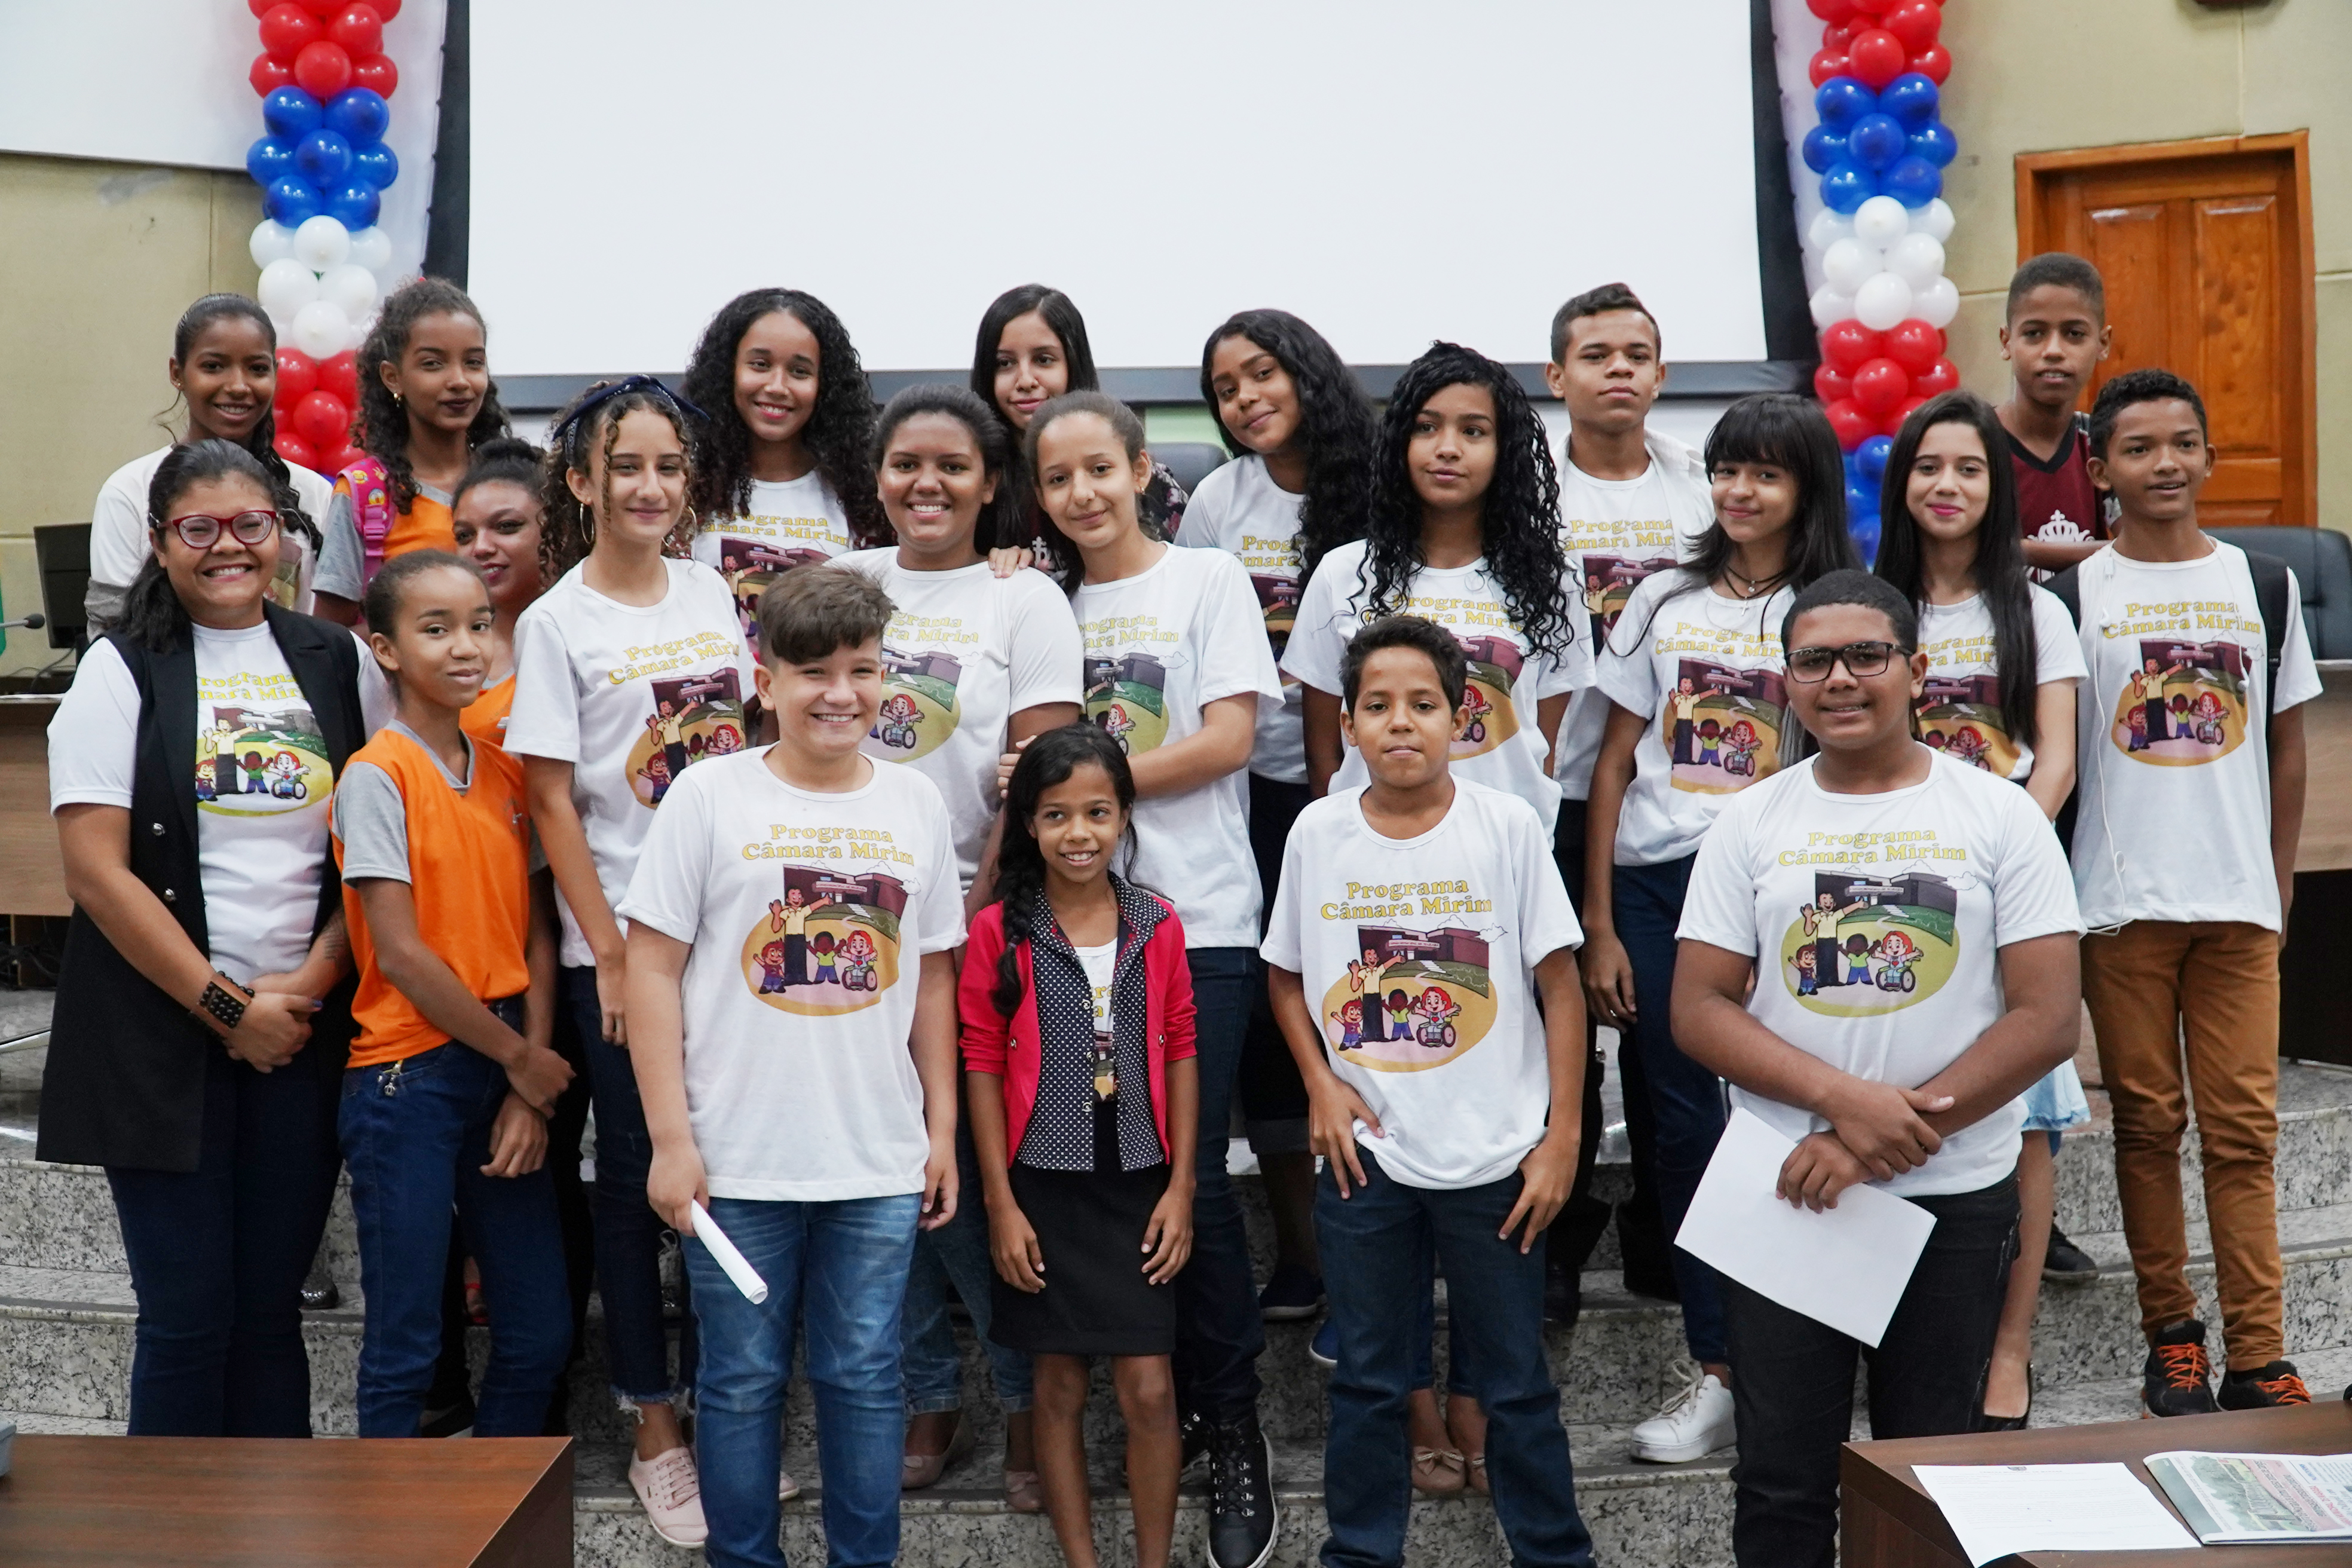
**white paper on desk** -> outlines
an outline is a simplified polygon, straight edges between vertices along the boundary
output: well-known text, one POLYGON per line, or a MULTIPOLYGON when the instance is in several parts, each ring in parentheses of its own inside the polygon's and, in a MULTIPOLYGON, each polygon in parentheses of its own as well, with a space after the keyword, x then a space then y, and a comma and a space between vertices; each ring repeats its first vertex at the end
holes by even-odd
POLYGON ((1817 1214, 1775 1196, 1775 1184, 1794 1143, 1746 1109, 1734 1110, 1676 1237, 1675 1244, 1748 1289, 1876 1348, 1936 1221, 1926 1210, 1875 1188, 1859 1184, 1840 1194, 1836 1207, 1817 1214))
POLYGON ((1937 1504, 1970 1562, 1980 1568, 2013 1552, 2195 1549, 2200 1543, 2124 1463, 2006 1466, 1913 1466, 1913 1474, 1937 1504))

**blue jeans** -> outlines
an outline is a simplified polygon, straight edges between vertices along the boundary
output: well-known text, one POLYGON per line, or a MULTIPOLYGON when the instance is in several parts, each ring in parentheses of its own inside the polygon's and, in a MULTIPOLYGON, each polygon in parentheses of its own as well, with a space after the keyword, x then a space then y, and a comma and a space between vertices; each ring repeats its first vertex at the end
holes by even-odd
POLYGON ((939 1230, 918 1233, 907 1289, 901 1340, 904 1402, 908 1416, 961 1409, 961 1362, 948 1313, 950 1290, 964 1302, 989 1363, 998 1404, 1007 1415, 1027 1411, 1033 1405, 1033 1365, 1026 1352, 1000 1346, 990 1339, 993 1268, 979 1170, 966 1120, 959 1118, 957 1145, 961 1195, 954 1217, 939 1230))
POLYGON ((1264 988, 1263 972, 1254 949, 1193 948, 1187 952, 1195 992, 1199 1115, 1193 1254, 1175 1281, 1178 1325, 1173 1370, 1180 1409, 1223 1425, 1254 1414, 1261 1387, 1255 1363, 1265 1343, 1244 1224, 1226 1166, 1231 1108, 1255 993, 1264 988))
POLYGON ((1497 1236, 1523 1184, 1517 1173, 1474 1189, 1437 1190, 1406 1186, 1385 1175, 1372 1152, 1357 1146, 1368 1183, 1342 1200, 1328 1162, 1318 1178, 1314 1215, 1339 1349, 1328 1386, 1330 1418, 1324 1478, 1330 1531, 1319 1556, 1326 1568, 1390 1568, 1402 1563, 1412 1493, 1407 1409, 1413 1362, 1428 1335, 1415 1314, 1397 1305, 1420 1286, 1423 1260, 1433 1251, 1448 1281, 1452 1342, 1475 1359, 1479 1400, 1488 1418, 1487 1466, 1494 1507, 1515 1563, 1528 1568, 1591 1568, 1591 1538, 1577 1509, 1569 1447, 1542 1338, 1543 1247, 1526 1253, 1497 1236))
POLYGON ((314 1041, 285 1067, 263 1075, 208 1043, 198 1168, 189 1173, 110 1166, 108 1174, 138 1303, 128 1428, 132 1436, 308 1437, 310 1434, 310 1373, 302 1334, 299 1290, 324 1229, 340 1161, 334 1140, 333 1078, 342 1055, 314 1041))
POLYGON ((595 1125, 593 1213, 596 1283, 604 1310, 612 1392, 627 1405, 670 1404, 677 1386, 692 1381, 695 1348, 690 1305, 680 1337, 679 1376, 672 1382, 659 1284, 659 1256, 666 1226, 647 1202, 646 1185, 653 1149, 628 1051, 604 1041, 593 967, 566 967, 561 971, 562 1004, 572 1012, 588 1066, 595 1125))
MULTIPOLYGON (((1615 927, 1633 971, 1637 1022, 1619 1050, 1629 1137, 1638 1184, 1654 1186, 1665 1238, 1677 1233, 1727 1120, 1722 1089, 1717 1076, 1683 1053, 1671 1036, 1670 1011, 1682 907, 1695 856, 1654 866, 1616 866, 1612 889, 1615 927)), ((1678 1247, 1670 1254, 1681 1301, 1687 1351, 1696 1362, 1720 1363, 1727 1358, 1721 1286, 1714 1270, 1678 1247)))
POLYGON ((864 1568, 895 1563, 899 1548, 899 1476, 905 1426, 900 1383, 900 1317, 921 1198, 913 1194, 818 1203, 712 1199, 712 1218, 769 1286, 767 1300, 755 1306, 739 1291, 699 1240, 688 1237, 684 1248, 703 1344, 698 1377, 698 1448, 709 1564, 783 1568, 777 1490, 781 1466, 781 1429, 798 1321, 806 1320, 808 1378, 814 1393, 823 1488, 822 1518, 831 1568, 864 1568))
POLYGON ((539 1436, 571 1345, 571 1305, 552 1177, 545 1165, 521 1177, 485 1176, 492 1126, 508 1092, 506 1075, 495 1061, 453 1041, 394 1063, 346 1070, 339 1121, 357 1226, 366 1310, 357 1382, 358 1432, 364 1437, 415 1436, 443 1344, 443 1272, 448 1254, 453 1205, 469 1252, 478 1262, 493 1331, 474 1425, 480 1436, 539 1436))

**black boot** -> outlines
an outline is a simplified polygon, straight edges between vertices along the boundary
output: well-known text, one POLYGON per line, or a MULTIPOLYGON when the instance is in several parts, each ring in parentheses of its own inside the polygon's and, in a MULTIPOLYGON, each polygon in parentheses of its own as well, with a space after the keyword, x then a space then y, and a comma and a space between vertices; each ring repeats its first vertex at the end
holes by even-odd
POLYGON ((1210 1568, 1262 1568, 1273 1554, 1278 1532, 1278 1516, 1271 1481, 1271 1447, 1254 1411, 1235 1422, 1211 1426, 1208 1436, 1212 1489, 1209 1546, 1210 1568))

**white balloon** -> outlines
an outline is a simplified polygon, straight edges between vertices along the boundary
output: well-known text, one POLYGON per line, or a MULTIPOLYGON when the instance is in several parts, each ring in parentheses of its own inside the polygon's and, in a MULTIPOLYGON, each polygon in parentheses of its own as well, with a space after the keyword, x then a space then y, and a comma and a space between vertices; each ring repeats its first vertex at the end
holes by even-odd
POLYGON ((1957 316, 1960 304, 1960 296, 1957 286, 1948 278, 1939 277, 1916 293, 1912 314, 1938 329, 1947 327, 1957 316))
POLYGON ((323 300, 315 300, 296 313, 291 329, 296 347, 315 359, 331 358, 352 345, 352 334, 349 319, 337 305, 323 300))
POLYGON ((249 252, 257 268, 267 268, 272 262, 291 257, 293 253, 294 232, 273 219, 265 218, 254 230, 249 241, 249 252))
POLYGON ((1816 253, 1826 251, 1837 240, 1853 237, 1855 232, 1853 217, 1825 207, 1811 221, 1805 237, 1805 247, 1816 253))
POLYGON ((1943 246, 1927 233, 1912 233, 1898 240, 1885 253, 1885 268, 1906 281, 1915 291, 1924 289, 1942 275, 1946 258, 1943 246))
POLYGON ((392 258, 392 245, 389 237, 377 226, 371 226, 351 233, 348 260, 373 272, 380 272, 389 266, 392 258))
POLYGON ((1921 208, 1909 214, 1911 232, 1925 234, 1940 244, 1947 243, 1956 226, 1956 219, 1952 209, 1942 198, 1937 197, 1921 208))
POLYGON ((351 247, 350 233, 339 220, 322 214, 308 219, 295 231, 294 255, 316 271, 322 272, 347 261, 351 247))
POLYGON ((1816 327, 1824 329, 1842 321, 1852 319, 1854 314, 1854 302, 1853 297, 1826 285, 1811 297, 1811 309, 1812 319, 1816 327))
POLYGON ((1913 289, 1904 279, 1894 273, 1883 271, 1864 284, 1855 295, 1855 314, 1864 324, 1874 331, 1886 331, 1913 314, 1913 289))
POLYGON ((327 271, 319 280, 319 298, 338 306, 349 322, 363 321, 373 312, 377 299, 377 284, 373 274, 362 265, 347 262, 327 271))
POLYGON ((257 289, 257 298, 270 317, 289 321, 320 297, 320 282, 310 268, 298 258, 288 257, 271 261, 262 268, 257 289))
POLYGON ((1854 234, 1867 244, 1882 248, 1891 245, 1910 230, 1910 215, 1895 196, 1878 195, 1865 200, 1853 215, 1854 234))
POLYGON ((1841 293, 1856 294, 1868 280, 1881 272, 1885 265, 1881 250, 1857 237, 1838 240, 1822 254, 1822 273, 1827 284, 1841 293))

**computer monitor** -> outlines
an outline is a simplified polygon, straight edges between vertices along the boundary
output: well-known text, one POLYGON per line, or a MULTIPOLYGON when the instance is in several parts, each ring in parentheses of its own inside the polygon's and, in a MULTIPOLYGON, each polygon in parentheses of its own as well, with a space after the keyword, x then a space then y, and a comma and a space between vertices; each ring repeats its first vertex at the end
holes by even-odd
POLYGON ((59 649, 80 649, 87 638, 86 598, 89 582, 90 522, 37 526, 33 531, 49 647, 59 649))

